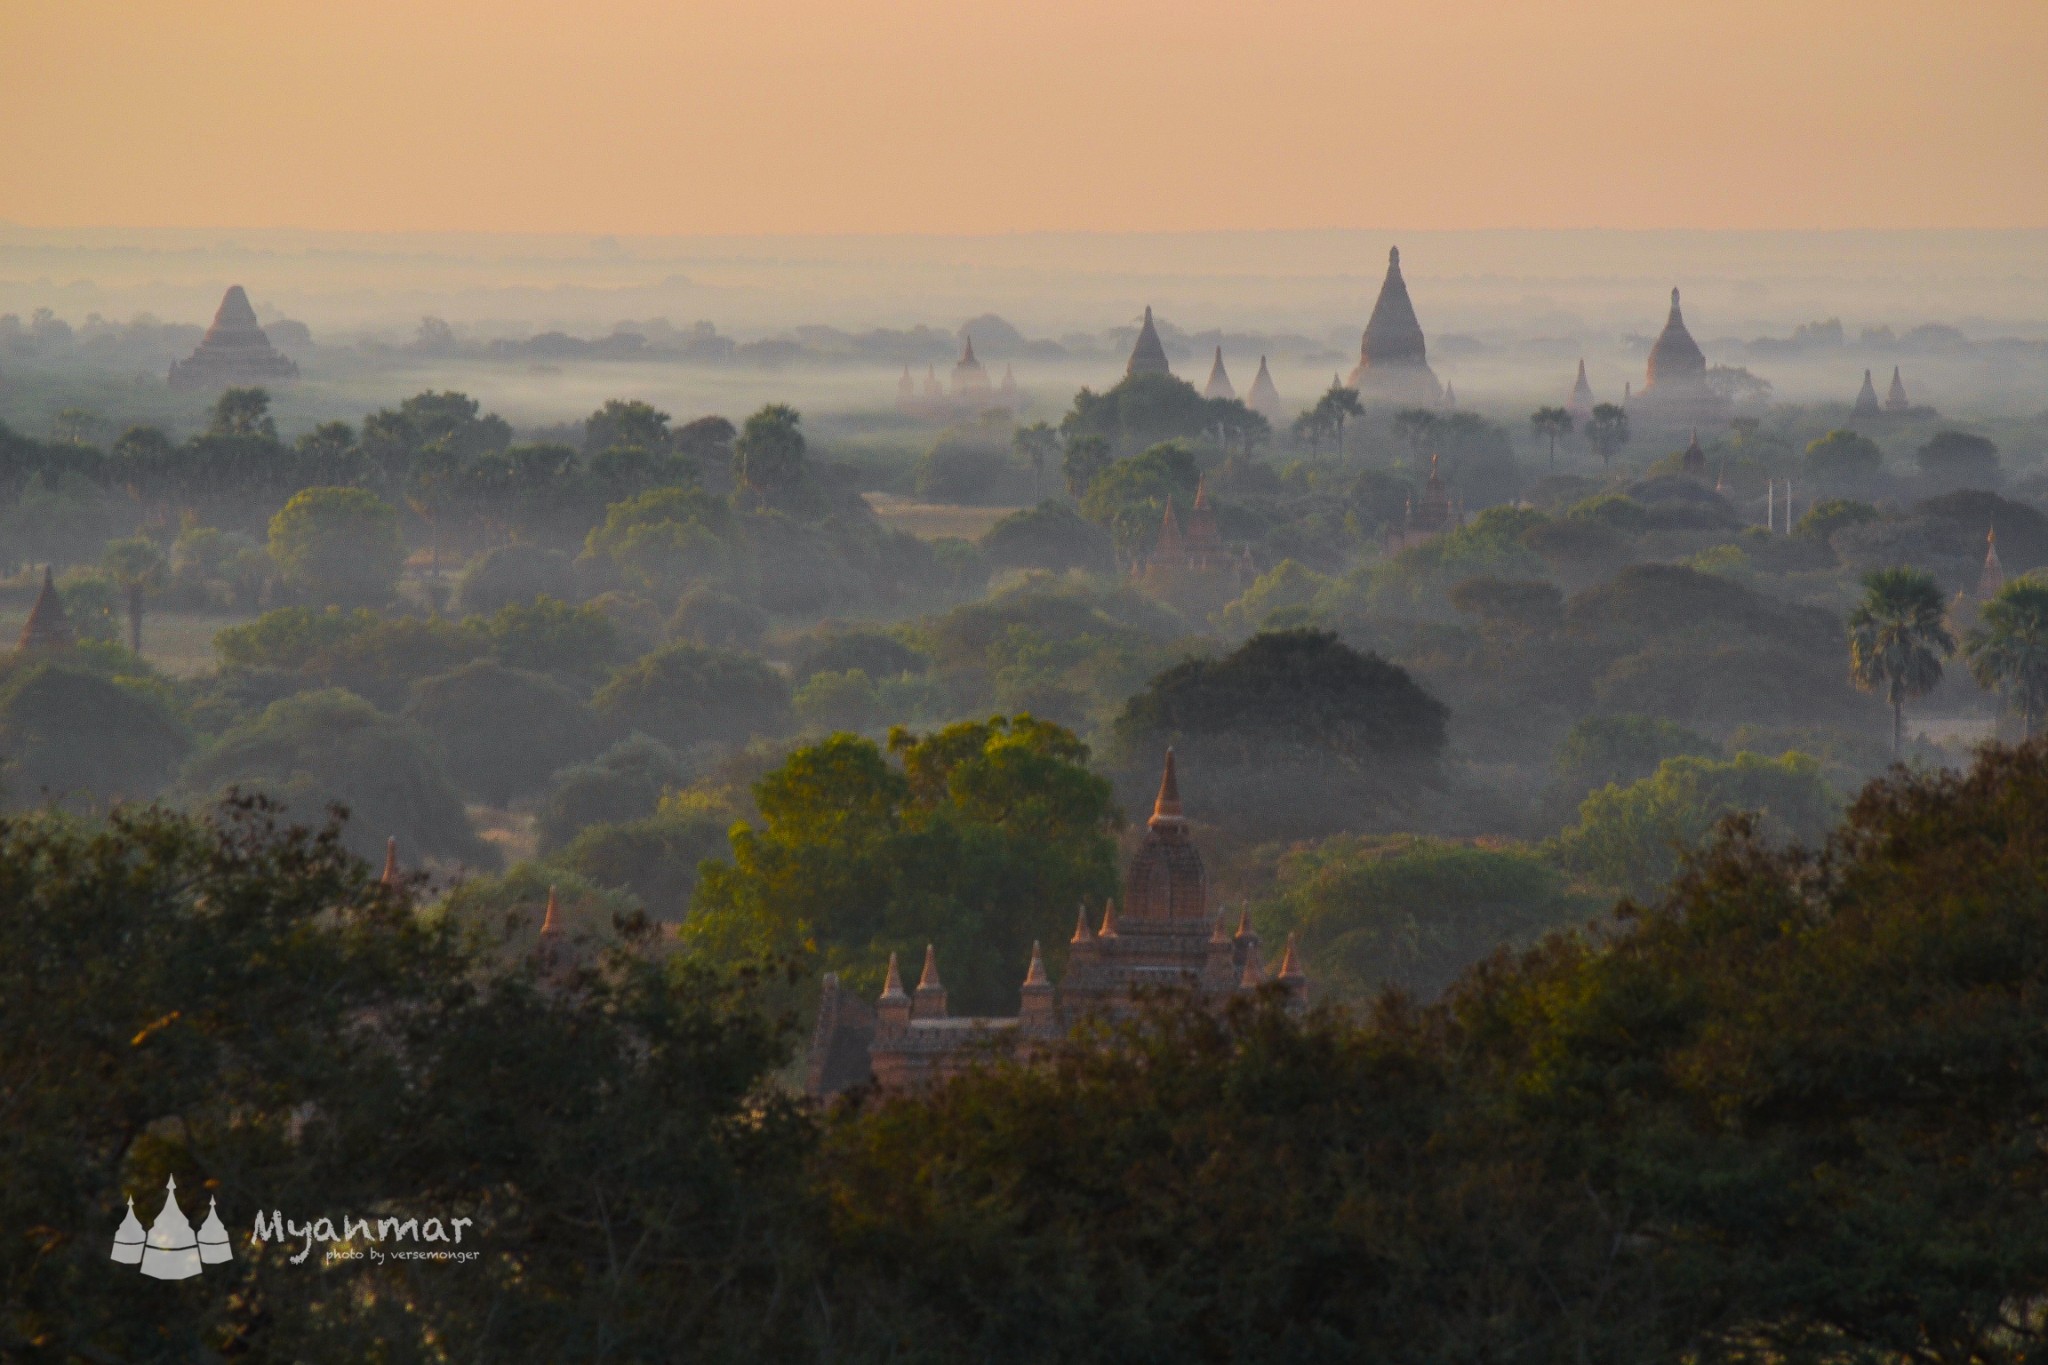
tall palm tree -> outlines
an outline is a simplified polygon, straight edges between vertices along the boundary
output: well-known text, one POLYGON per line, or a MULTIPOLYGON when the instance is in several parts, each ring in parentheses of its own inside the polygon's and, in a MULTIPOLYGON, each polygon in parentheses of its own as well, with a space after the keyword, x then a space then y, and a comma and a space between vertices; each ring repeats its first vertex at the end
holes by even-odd
POLYGON ((1560 437, 1569 436, 1574 428, 1574 421, 1569 411, 1561 407, 1542 407, 1532 414, 1530 419, 1531 425, 1539 439, 1547 439, 1549 448, 1549 466, 1554 472, 1556 446, 1560 437))
POLYGON ((2027 739, 2034 736, 2038 717, 2048 708, 2048 585, 2020 580, 2010 583, 1980 610, 1980 625, 1969 633, 1964 646, 1972 674, 1982 687, 2003 692, 2021 711, 2027 739))
POLYGON ((1631 433, 1626 410, 1619 405, 1600 404, 1595 406, 1585 426, 1585 438, 1601 456, 1605 467, 1613 456, 1629 443, 1631 433))
POLYGON ((1943 674, 1942 660, 1955 652, 1957 643, 1944 622, 1944 600, 1935 578, 1921 570, 1903 566, 1874 571, 1864 577, 1865 599, 1848 617, 1851 678, 1864 691, 1883 689, 1894 711, 1893 750, 1895 759, 1902 750, 1904 701, 1923 697, 1938 684, 1943 674))
POLYGON ((103 565, 126 597, 129 626, 129 645, 131 652, 140 655, 145 594, 161 588, 166 576, 167 564, 160 550, 149 540, 138 537, 109 542, 104 551, 103 565))

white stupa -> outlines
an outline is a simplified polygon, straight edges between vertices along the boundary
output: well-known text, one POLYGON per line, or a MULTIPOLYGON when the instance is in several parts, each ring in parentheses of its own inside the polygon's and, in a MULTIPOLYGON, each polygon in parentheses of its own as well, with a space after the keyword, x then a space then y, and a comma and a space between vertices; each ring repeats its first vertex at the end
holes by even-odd
POLYGON ((165 1280, 179 1280, 202 1274, 202 1259, 194 1231, 175 1196, 175 1176, 167 1178, 167 1192, 164 1206, 149 1231, 141 1262, 141 1274, 165 1280))
POLYGON ((132 1197, 127 1202, 126 1216, 117 1230, 110 1257, 116 1263, 134 1265, 143 1260, 145 1233, 135 1213, 132 1197))
POLYGON ((217 1209, 217 1200, 210 1199, 208 1216, 196 1233, 201 1261, 206 1264, 218 1264, 233 1259, 228 1234, 220 1220, 217 1209))

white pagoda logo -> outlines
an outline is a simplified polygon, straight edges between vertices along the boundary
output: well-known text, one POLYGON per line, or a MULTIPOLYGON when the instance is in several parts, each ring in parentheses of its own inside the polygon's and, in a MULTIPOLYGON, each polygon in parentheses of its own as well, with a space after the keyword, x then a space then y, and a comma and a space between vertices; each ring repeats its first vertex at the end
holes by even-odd
POLYGON ((176 1199, 175 1177, 167 1177, 166 1197, 162 1208, 145 1236, 130 1197, 125 1218, 116 1233, 110 1259, 119 1264, 139 1264, 141 1273, 158 1279, 179 1280, 198 1276, 206 1264, 217 1264, 232 1259, 228 1235, 218 1216, 217 1203, 211 1201, 207 1217, 196 1233, 176 1199))

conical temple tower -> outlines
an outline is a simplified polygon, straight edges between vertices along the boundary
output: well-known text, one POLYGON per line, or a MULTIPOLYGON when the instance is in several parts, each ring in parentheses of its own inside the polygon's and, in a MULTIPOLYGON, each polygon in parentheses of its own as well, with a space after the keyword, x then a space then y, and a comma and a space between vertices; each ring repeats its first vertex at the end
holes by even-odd
POLYGON ((1361 339, 1360 359, 1348 382, 1364 401, 1434 406, 1441 401, 1442 389, 1427 362, 1425 340, 1400 268, 1399 247, 1392 247, 1382 286, 1361 339))
POLYGON ((1706 459, 1695 429, 1681 459, 1681 467, 1687 474, 1704 475, 1706 467, 1706 459))
POLYGON ((1238 397, 1227 373, 1219 344, 1216 348, 1211 372, 1204 389, 1204 397, 1208 399, 1217 399, 1230 400, 1238 397))
POLYGON ((1854 401, 1852 412, 1853 417, 1866 419, 1879 417, 1882 412, 1872 379, 1872 372, 1866 367, 1859 391, 1854 401))
POLYGON ((118 1264, 136 1265, 141 1261, 144 1253, 146 1234, 135 1214, 133 1198, 128 1198, 126 1214, 116 1233, 111 1251, 111 1260, 118 1264))
POLYGON ((60 597, 55 589, 51 569, 46 565, 42 584, 20 636, 18 646, 21 651, 54 651, 63 649, 75 643, 75 635, 60 597))
POLYGON ((1263 354, 1260 358, 1259 368, 1247 397, 1247 406, 1267 419, 1277 428, 1285 417, 1284 403, 1270 374, 1266 358, 1263 354))
POLYGON ((295 362, 275 350, 257 319, 242 286, 233 285, 226 292, 211 326, 191 356, 171 366, 167 381, 171 388, 206 389, 295 378, 299 372, 295 362))
POLYGON ((1654 392, 1658 385, 1687 385, 1704 382, 1706 361, 1703 353, 1690 334, 1682 315, 1679 289, 1674 287, 1671 292, 1670 310, 1664 327, 1649 353, 1644 395, 1654 392))
POLYGON ((1582 422, 1590 417, 1596 401, 1588 380, 1585 363, 1582 357, 1578 363, 1576 379, 1565 406, 1568 413, 1576 422, 1582 422))
POLYGON ((953 370, 951 380, 953 393, 956 398, 969 399, 986 398, 993 390, 985 369, 975 355, 971 335, 963 338, 963 352, 953 370))
POLYGON ((179 1280, 199 1275, 203 1269, 200 1249, 193 1228, 176 1200, 175 1177, 167 1177, 167 1191, 163 1208, 149 1230, 140 1264, 141 1274, 164 1280, 179 1280))
POLYGON ((1888 392, 1883 405, 1884 411, 1890 414, 1903 414, 1909 412, 1911 407, 1899 368, 1895 366, 1888 392))
POLYGON ((1171 374, 1170 365, 1154 323, 1152 310, 1149 305, 1145 309, 1141 328, 1127 365, 1127 377, 1144 373, 1171 374))
POLYGON ((1987 552, 1976 590, 1976 596, 1981 601, 1987 601, 1999 594, 2005 585, 2005 576, 1997 553, 1995 539, 1995 526, 1987 531, 1987 552))
POLYGON ((204 1264, 218 1264, 232 1259, 230 1239, 218 1215, 217 1200, 210 1199, 208 1216, 197 1231, 196 1238, 201 1259, 204 1264))

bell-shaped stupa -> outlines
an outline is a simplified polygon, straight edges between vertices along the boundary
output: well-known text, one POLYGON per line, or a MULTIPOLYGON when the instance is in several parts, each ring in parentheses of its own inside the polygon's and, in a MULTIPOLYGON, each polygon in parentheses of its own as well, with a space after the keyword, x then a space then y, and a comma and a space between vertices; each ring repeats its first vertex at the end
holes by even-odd
POLYGON ((1687 328, 1681 311, 1679 290, 1673 287, 1667 322, 1648 354, 1645 388, 1631 396, 1632 410, 1648 420, 1711 426, 1725 417, 1725 405, 1707 382, 1707 359, 1687 328))
POLYGON ((1854 401, 1852 412, 1852 417, 1865 419, 1880 417, 1882 410, 1873 383, 1871 371, 1866 368, 1859 391, 1854 401))
POLYGON ((204 1264, 217 1264, 233 1259, 229 1237, 218 1215, 217 1200, 210 1200, 208 1216, 197 1231, 196 1238, 201 1259, 204 1264))
POLYGON ((167 1190, 164 1206, 149 1230, 140 1266, 142 1274, 165 1280, 179 1280, 199 1275, 203 1268, 200 1251, 194 1230, 176 1199, 175 1177, 167 1177, 167 1190))
POLYGON ((1349 379, 1349 386, 1357 390, 1363 401, 1434 407, 1441 401, 1442 388, 1427 364, 1425 339, 1401 272, 1398 247, 1392 247, 1383 284, 1361 339, 1360 360, 1349 379))
POLYGON ((275 350, 259 323, 241 285, 229 287, 211 325, 191 357, 172 364, 167 381, 171 388, 209 389, 295 378, 299 372, 295 362, 275 350))
POLYGON ((1883 405, 1884 411, 1891 414, 1903 414, 1909 412, 1911 407, 1899 368, 1895 366, 1889 389, 1883 405))
POLYGON ((1257 373, 1247 396, 1247 406, 1277 427, 1285 417, 1284 403, 1270 374, 1266 358, 1262 354, 1257 373))
POLYGON ((131 1197, 127 1202, 126 1214, 116 1233, 111 1252, 111 1258, 115 1263, 133 1265, 141 1262, 144 1252, 145 1232, 135 1214, 133 1201, 131 1197))
POLYGON ((953 369, 951 379, 952 392, 956 398, 964 400, 984 400, 992 393, 992 385, 985 368, 975 355, 971 336, 964 336, 962 354, 953 369))
POLYGON ((1144 311, 1142 326, 1127 364, 1127 377, 1144 373, 1171 374, 1170 364, 1153 320, 1152 310, 1148 304, 1144 311))
POLYGON ((1216 349, 1211 373, 1204 388, 1204 398, 1209 399, 1234 400, 1237 395, 1225 368, 1220 345, 1216 349))
POLYGON ((1567 413, 1577 422, 1582 422, 1591 416, 1596 400, 1589 383, 1583 358, 1578 363, 1576 379, 1565 406, 1567 413))

